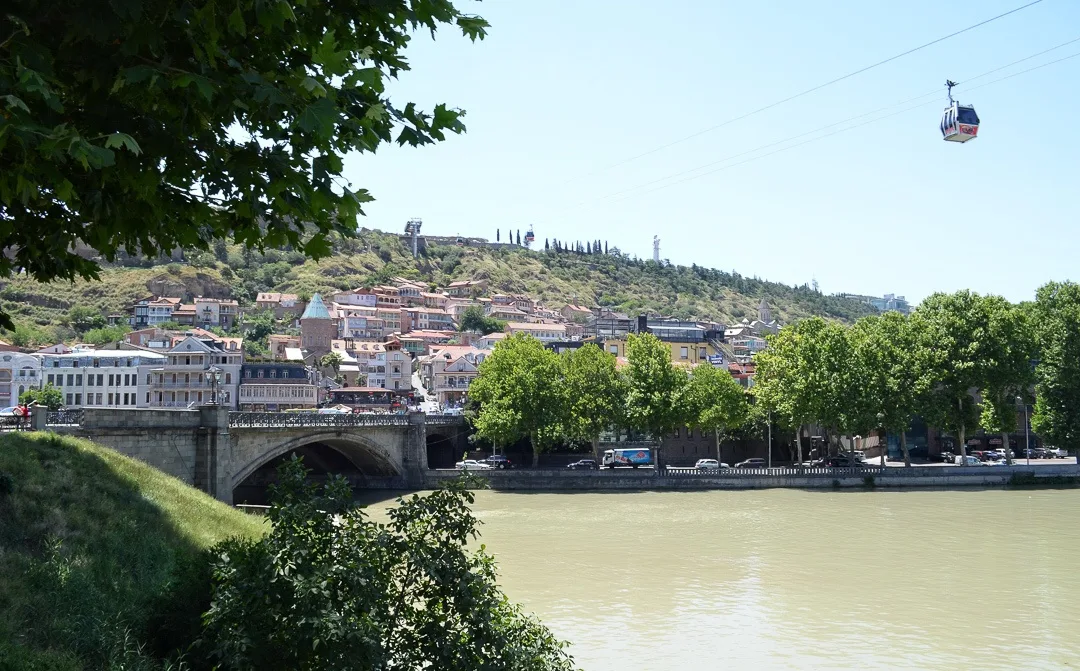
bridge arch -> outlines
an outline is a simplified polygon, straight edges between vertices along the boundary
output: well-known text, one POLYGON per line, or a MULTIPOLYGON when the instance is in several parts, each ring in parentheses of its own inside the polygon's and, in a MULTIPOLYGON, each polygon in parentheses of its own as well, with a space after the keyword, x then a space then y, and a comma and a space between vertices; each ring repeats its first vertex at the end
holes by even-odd
POLYGON ((239 456, 241 463, 233 463, 231 487, 236 488, 260 469, 282 456, 307 447, 324 446, 341 455, 365 476, 382 478, 403 476, 403 469, 399 456, 392 453, 376 441, 358 433, 337 431, 311 432, 292 438, 278 444, 250 451, 254 453, 246 456, 239 449, 233 454, 239 456))

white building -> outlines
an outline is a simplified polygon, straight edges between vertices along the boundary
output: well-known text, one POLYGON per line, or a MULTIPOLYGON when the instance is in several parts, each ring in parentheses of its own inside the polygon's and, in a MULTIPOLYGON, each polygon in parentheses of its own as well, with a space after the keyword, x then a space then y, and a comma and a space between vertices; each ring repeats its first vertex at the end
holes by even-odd
POLYGON ((40 377, 41 364, 40 359, 35 356, 12 351, 2 351, 0 355, 0 407, 6 407, 16 405, 21 394, 30 389, 36 389, 41 386, 40 377))
POLYGON ((104 350, 99 352, 89 351, 74 352, 67 354, 34 354, 41 362, 40 380, 42 385, 52 385, 62 392, 65 406, 71 408, 100 407, 131 408, 148 406, 148 379, 149 371, 162 365, 165 359, 165 355, 137 350, 104 350))
POLYGON ((188 335, 171 348, 166 355, 163 365, 155 368, 150 372, 149 407, 187 407, 211 402, 213 387, 206 377, 206 372, 213 366, 221 371, 221 381, 217 386, 217 403, 236 408, 242 361, 242 339, 188 335))
POLYGON ((546 324, 528 323, 508 323, 506 327, 506 332, 512 336, 520 333, 524 333, 532 336, 545 343, 566 340, 566 325, 550 323, 546 324))

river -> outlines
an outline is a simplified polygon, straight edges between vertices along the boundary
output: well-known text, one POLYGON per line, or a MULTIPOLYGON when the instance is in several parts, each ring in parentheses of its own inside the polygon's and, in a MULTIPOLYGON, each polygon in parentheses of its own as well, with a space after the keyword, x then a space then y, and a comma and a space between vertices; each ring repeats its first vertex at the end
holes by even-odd
POLYGON ((509 596, 542 619, 560 637, 571 642, 571 653, 584 671, 689 671, 699 669, 1080 669, 1080 490, 885 491, 823 492, 777 489, 760 491, 604 493, 478 493, 475 510, 482 522, 483 541, 499 563, 502 585, 509 596))

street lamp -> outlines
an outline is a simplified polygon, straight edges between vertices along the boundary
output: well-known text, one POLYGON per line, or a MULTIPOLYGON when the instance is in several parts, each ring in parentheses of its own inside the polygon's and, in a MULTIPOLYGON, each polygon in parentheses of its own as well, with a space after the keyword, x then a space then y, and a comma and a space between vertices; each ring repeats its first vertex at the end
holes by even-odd
POLYGON ((884 412, 878 412, 876 415, 877 423, 879 431, 879 444, 881 448, 881 463, 882 467, 886 467, 887 443, 887 435, 883 429, 883 425, 885 417, 884 412))
POLYGON ((1028 408, 1026 402, 1023 401, 1022 397, 1018 395, 1016 398, 1018 404, 1023 404, 1025 416, 1025 453, 1027 466, 1030 466, 1030 442, 1029 427, 1028 408))
POLYGON ((210 385, 211 389, 211 393, 210 404, 217 404, 217 388, 221 381, 222 373, 221 369, 215 366, 211 366, 204 373, 207 381, 210 385))

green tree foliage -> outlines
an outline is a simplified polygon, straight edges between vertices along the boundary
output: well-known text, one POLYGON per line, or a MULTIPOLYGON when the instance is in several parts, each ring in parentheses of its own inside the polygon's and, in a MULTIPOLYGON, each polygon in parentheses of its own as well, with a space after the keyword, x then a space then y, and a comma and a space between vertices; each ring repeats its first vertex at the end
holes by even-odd
POLYGON ((921 374, 925 377, 921 384, 929 391, 922 404, 922 413, 928 420, 956 433, 961 455, 966 456, 966 433, 978 424, 980 412, 971 391, 983 387, 986 364, 994 354, 990 344, 988 328, 989 315, 983 297, 973 292, 962 291, 951 294, 934 294, 925 299, 915 312, 915 317, 924 321, 924 328, 920 329, 921 374))
POLYGON ((95 328, 88 331, 83 335, 82 340, 86 343, 102 346, 123 340, 124 336, 131 330, 127 325, 118 325, 95 328))
POLYGON ((626 348, 628 364, 625 373, 628 388, 627 397, 627 420, 630 427, 659 439, 687 423, 687 412, 680 399, 689 377, 684 369, 675 367, 671 360, 670 347, 651 334, 646 333, 640 335, 630 334, 627 339, 626 348))
POLYGON ((46 384, 41 389, 30 389, 22 393, 19 398, 20 404, 27 404, 34 402, 51 410, 56 410, 64 406, 64 397, 62 391, 50 384, 46 384))
POLYGON ((861 318, 852 328, 849 334, 860 374, 863 397, 868 403, 867 413, 881 418, 881 428, 898 433, 906 467, 911 465, 906 439, 906 433, 917 410, 924 380, 919 374, 918 355, 919 337, 917 331, 924 322, 920 319, 906 317, 898 312, 888 312, 881 315, 861 318))
POLYGON ((1035 338, 1025 310, 1011 304, 1003 298, 995 296, 986 296, 982 300, 987 319, 986 336, 987 358, 983 361, 980 388, 983 404, 983 410, 980 423, 984 431, 1001 433, 1007 463, 1011 464, 1008 435, 1016 430, 1018 407, 1016 401, 1017 395, 1026 398, 1034 380, 1032 365, 1036 351, 1035 338))
POLYGON ((329 368, 333 370, 336 375, 339 371, 344 360, 341 354, 337 352, 330 352, 320 358, 320 365, 324 368, 329 368))
POLYGON ((682 396, 682 402, 688 418, 689 425, 713 433, 719 461, 719 447, 722 434, 746 424, 750 418, 750 409, 745 391, 727 371, 708 364, 701 364, 694 368, 682 396))
POLYGON ((599 438, 602 431, 621 425, 625 422, 626 399, 627 389, 625 381, 616 369, 616 359, 591 342, 569 351, 560 356, 562 367, 562 391, 564 398, 563 409, 565 416, 562 422, 565 435, 571 438, 590 441, 595 456, 598 452, 599 438))
POLYGON ((1034 332, 1039 352, 1036 370, 1036 399, 1034 413, 1031 419, 1033 429, 1049 443, 1075 452, 1080 449, 1080 285, 1072 282, 1050 282, 1039 289, 1032 310, 1034 332))
POLYGON ((384 141, 417 146, 443 140, 447 132, 463 132, 462 112, 440 104, 429 115, 412 104, 394 105, 386 93, 386 82, 409 68, 403 52, 414 30, 435 32, 441 25, 455 25, 472 40, 485 35, 486 21, 460 13, 449 0, 390 0, 375 5, 361 0, 294 2, 200 2, 160 5, 83 0, 60 4, 10 0, 0 18, 0 220, 4 225, 0 245, 11 253, 0 257, 0 277, 22 268, 39 281, 97 277, 99 265, 76 252, 85 244, 112 262, 121 251, 155 257, 178 248, 208 249, 216 239, 229 238, 253 248, 293 246, 316 258, 329 253, 331 235, 353 236, 362 204, 372 196, 341 178, 346 153, 375 151, 384 141))
POLYGON ((562 434, 564 413, 562 405, 565 397, 561 388, 561 365, 558 355, 544 347, 540 341, 528 335, 517 334, 498 343, 491 354, 479 365, 478 374, 469 386, 469 398, 480 407, 472 421, 478 436, 499 445, 505 445, 527 436, 532 444, 534 466, 538 460, 539 453, 549 449, 562 434))
POLYGON ((476 305, 467 307, 465 311, 461 314, 459 331, 470 331, 485 334, 500 332, 504 331, 507 322, 485 316, 484 312, 482 307, 476 305))
POLYGON ((334 480, 321 491, 305 482, 305 471, 296 459, 282 467, 271 510, 272 531, 259 541, 229 541, 214 552, 213 595, 202 643, 224 669, 411 669, 561 671, 573 668, 564 645, 536 620, 525 616, 498 588, 495 561, 482 549, 471 551, 467 545, 477 539, 479 522, 468 509, 474 497, 460 482, 422 497, 399 499, 386 524, 372 522, 360 508, 351 507, 351 492, 344 480, 334 480))
POLYGON ((77 332, 81 333, 92 329, 101 328, 106 325, 106 319, 100 310, 84 305, 76 305, 69 310, 66 317, 66 323, 77 332))

